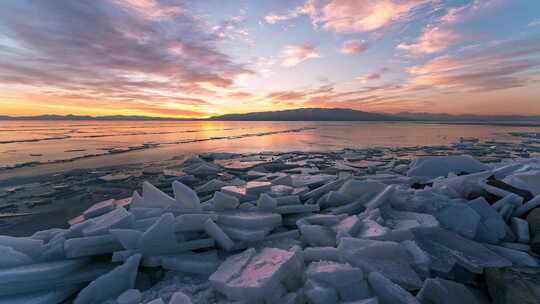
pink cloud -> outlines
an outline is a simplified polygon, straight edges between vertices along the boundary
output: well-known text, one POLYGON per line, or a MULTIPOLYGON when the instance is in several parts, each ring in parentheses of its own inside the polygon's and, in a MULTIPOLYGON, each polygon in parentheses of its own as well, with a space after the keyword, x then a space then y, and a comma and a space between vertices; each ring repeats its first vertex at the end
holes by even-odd
POLYGON ((432 0, 365 0, 361 1, 353 0, 332 0, 328 1, 308 0, 302 5, 282 15, 272 14, 265 17, 266 22, 272 24, 306 15, 310 17, 313 24, 317 26, 322 25, 324 30, 336 32, 360 32, 377 30, 394 22, 406 19, 415 12, 414 10, 425 4, 433 2, 432 0))
POLYGON ((540 44, 531 40, 521 40, 494 44, 490 46, 452 56, 448 55, 435 58, 424 64, 411 67, 407 70, 413 76, 409 81, 408 87, 414 89, 434 88, 439 89, 451 89, 455 91, 491 91, 526 86, 531 77, 527 72, 531 73, 540 66, 540 62, 530 58, 540 53, 540 44))
POLYGON ((283 66, 290 67, 295 66, 306 60, 311 59, 320 58, 320 55, 315 51, 314 47, 306 44, 304 45, 290 45, 286 46, 282 49, 280 57, 281 57, 283 66))
POLYGON ((345 42, 342 46, 340 50, 341 53, 346 54, 357 54, 363 52, 367 50, 369 46, 367 42, 358 40, 350 40, 345 42))
POLYGON ((445 50, 451 45, 457 42, 461 39, 461 35, 449 29, 438 27, 429 27, 423 30, 421 35, 416 42, 410 43, 402 43, 397 46, 398 48, 407 52, 414 55, 438 53, 445 50))
POLYGON ((323 24, 323 28, 330 31, 341 32, 354 32, 371 31, 376 30, 393 22, 406 17, 416 8, 429 2, 425 0, 406 0, 402 1, 392 0, 367 0, 363 1, 349 0, 333 0, 322 8, 322 15, 319 22, 323 24))

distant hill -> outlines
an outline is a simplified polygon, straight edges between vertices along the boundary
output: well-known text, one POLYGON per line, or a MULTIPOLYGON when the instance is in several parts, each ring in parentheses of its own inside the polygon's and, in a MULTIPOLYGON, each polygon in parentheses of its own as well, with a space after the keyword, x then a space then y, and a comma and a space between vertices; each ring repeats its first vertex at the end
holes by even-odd
POLYGON ((540 116, 536 116, 532 115, 531 116, 519 115, 483 115, 469 114, 455 115, 443 113, 433 113, 411 112, 401 112, 394 115, 401 117, 419 121, 430 121, 453 122, 540 122, 540 116))
POLYGON ((343 109, 335 108, 331 109, 323 108, 302 108, 304 109, 300 109, 266 112, 258 112, 242 114, 230 114, 209 118, 209 120, 230 121, 397 121, 410 120, 407 118, 402 118, 397 116, 375 113, 364 112, 350 109, 343 109))

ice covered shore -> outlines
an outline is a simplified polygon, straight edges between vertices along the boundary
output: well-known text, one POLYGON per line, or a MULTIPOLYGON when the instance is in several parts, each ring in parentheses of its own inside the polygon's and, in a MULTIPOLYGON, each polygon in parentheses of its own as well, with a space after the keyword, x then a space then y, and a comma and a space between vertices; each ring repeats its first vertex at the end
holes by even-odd
POLYGON ((307 161, 291 154, 263 161, 243 160, 217 154, 205 159, 194 157, 187 160, 172 187, 174 196, 170 196, 148 183, 143 183, 142 196, 136 191, 131 199, 121 201, 109 200, 96 204, 72 221, 70 229, 52 229, 38 232, 29 237, 0 236, 0 303, 86 303, 151 304, 222 303, 355 303, 359 304, 430 303, 540 303, 540 158, 486 165, 469 156, 429 156, 416 158, 409 166, 396 166, 392 172, 360 176, 344 172, 322 173, 300 165, 307 161), (185 184, 194 176, 210 177, 208 182, 193 189, 185 184))

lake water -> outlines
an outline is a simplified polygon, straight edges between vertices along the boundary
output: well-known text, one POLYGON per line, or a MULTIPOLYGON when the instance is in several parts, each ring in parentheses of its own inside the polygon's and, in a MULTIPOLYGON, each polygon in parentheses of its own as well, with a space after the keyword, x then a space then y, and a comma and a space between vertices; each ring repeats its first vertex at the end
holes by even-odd
MULTIPOLYGON (((508 132, 540 132, 540 127, 528 126, 471 125, 436 124, 393 122, 217 122, 207 122, 105 121, 1 121, 0 126, 0 169, 7 171, 23 170, 30 164, 45 164, 71 168, 162 160, 185 154, 224 151, 233 152, 286 151, 320 151, 381 146, 415 146, 446 145, 456 141, 461 137, 474 137, 483 140, 511 141, 517 139, 508 132), (13 167, 19 168, 6 170, 13 167)), ((41 166, 32 166, 34 171, 41 166)))

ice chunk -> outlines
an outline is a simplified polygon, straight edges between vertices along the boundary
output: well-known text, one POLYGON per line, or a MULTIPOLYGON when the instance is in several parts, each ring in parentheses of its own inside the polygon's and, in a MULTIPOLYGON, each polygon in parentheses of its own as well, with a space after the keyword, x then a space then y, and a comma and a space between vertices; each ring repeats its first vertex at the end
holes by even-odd
POLYGON ((328 193, 321 197, 318 201, 318 203, 323 209, 331 207, 336 207, 347 204, 353 202, 353 198, 350 197, 340 193, 341 192, 335 191, 329 191, 328 193))
POLYGON ((283 196, 275 198, 279 206, 284 205, 292 205, 299 204, 301 203, 300 199, 298 195, 290 195, 286 196, 283 196))
POLYGON ((214 272, 218 267, 220 262, 217 255, 216 251, 209 251, 211 252, 199 253, 194 253, 192 252, 174 255, 166 256, 162 257, 161 264, 164 269, 190 273, 205 274, 210 274, 214 272))
POLYGON ((116 300, 117 304, 139 304, 141 301, 142 297, 141 292, 137 289, 129 289, 119 295, 116 300))
POLYGON ((342 179, 338 179, 327 183, 317 188, 310 191, 304 195, 304 199, 311 199, 317 200, 322 196, 330 191, 334 190, 338 190, 345 182, 346 181, 342 179))
POLYGON ((216 225, 212 219, 208 219, 204 224, 204 228, 208 235, 210 235, 222 248, 226 250, 230 250, 234 247, 234 243, 224 231, 217 225, 216 225))
POLYGON ((433 179, 440 176, 446 177, 449 173, 473 173, 488 170, 488 166, 476 160, 468 155, 451 155, 449 156, 424 156, 416 158, 411 164, 410 168, 407 174, 409 176, 427 179, 433 179))
POLYGON ((513 266, 524 267, 539 267, 540 265, 537 260, 527 253, 521 251, 503 247, 499 246, 492 245, 486 244, 485 246, 500 256, 505 258, 512 262, 513 266))
POLYGON ((125 249, 135 249, 139 247, 139 242, 143 234, 143 233, 137 230, 129 229, 111 229, 109 232, 114 236, 115 236, 125 249))
POLYGON ((384 212, 383 216, 385 220, 385 224, 394 230, 392 232, 394 235, 411 233, 419 230, 428 231, 439 227, 439 223, 435 217, 429 214, 403 211, 398 211, 391 209, 389 209, 384 212))
POLYGON ((249 195, 246 193, 246 189, 245 187, 231 186, 226 186, 221 188, 221 192, 222 192, 228 195, 233 196, 239 199, 240 202, 245 202, 253 200, 255 200, 258 198, 254 195, 249 195))
POLYGON ((114 199, 110 199, 96 204, 91 207, 83 212, 83 217, 86 219, 93 218, 102 215, 111 211, 115 209, 116 207, 115 201, 114 199))
POLYGON ((230 282, 234 280, 242 274, 242 272, 246 266, 251 260, 256 253, 255 249, 251 248, 239 254, 234 255, 228 258, 219 266, 218 270, 211 275, 209 279, 210 282, 214 288, 226 294, 226 292, 230 287, 230 282))
POLYGON ((190 298, 185 294, 183 292, 179 292, 179 291, 173 294, 169 302, 169 304, 192 304, 192 302, 190 298))
POLYGON ((325 286, 329 286, 337 290, 340 299, 344 301, 351 301, 369 297, 370 295, 369 288, 364 280, 364 276, 361 269, 353 267, 348 264, 345 264, 328 261, 312 262, 306 270, 306 277, 311 280, 322 283, 325 286))
POLYGON ((500 239, 503 239, 506 234, 506 224, 500 214, 493 208, 483 198, 479 198, 469 202, 469 206, 477 212, 481 217, 481 223, 477 229, 478 239, 483 241, 494 240, 495 242, 500 239))
POLYGON ((213 179, 202 185, 196 188, 196 192, 201 193, 211 193, 219 190, 224 187, 228 185, 226 182, 217 179, 213 179))
POLYGON ((80 292, 74 302, 74 304, 97 303, 101 303, 107 300, 117 298, 123 291, 134 288, 135 281, 138 271, 139 263, 142 255, 138 254, 131 257, 122 265, 117 267, 108 273, 100 277, 92 282, 80 292))
POLYGON ((143 184, 143 199, 140 204, 136 204, 133 201, 131 205, 133 207, 138 207, 161 208, 165 208, 175 204, 176 202, 175 200, 151 184, 145 181, 143 184))
POLYGON ((203 176, 208 176, 215 175, 221 172, 221 169, 214 165, 205 162, 197 166, 194 166, 194 168, 186 168, 185 171, 196 176, 202 177, 203 176))
POLYGON ((27 264, 31 264, 33 262, 31 258, 27 255, 21 252, 17 251, 10 247, 4 246, 0 246, 0 268, 7 268, 14 267, 27 264))
POLYGON ((527 221, 520 218, 514 217, 511 220, 511 227, 517 238, 517 241, 521 243, 529 243, 530 239, 529 225, 527 221))
POLYGON ((540 195, 537 195, 532 199, 516 209, 514 213, 515 216, 517 217, 521 217, 528 213, 531 210, 540 206, 540 195))
POLYGON ((303 219, 306 221, 310 224, 316 225, 329 226, 333 226, 340 223, 341 219, 342 218, 335 215, 327 214, 314 214, 316 215, 309 216, 303 219))
POLYGON ((388 186, 381 192, 368 202, 366 205, 367 210, 373 210, 380 207, 389 202, 390 198, 391 199, 395 192, 395 188, 393 185, 389 185, 391 186, 388 186))
POLYGON ((272 184, 276 185, 280 185, 293 186, 293 181, 290 175, 283 175, 285 176, 278 177, 273 180, 272 179, 272 184))
POLYGON ((396 283, 407 289, 413 290, 421 287, 422 282, 411 266, 411 259, 409 253, 401 244, 394 242, 358 239, 352 238, 342 238, 338 247, 343 260, 354 266, 360 267, 367 272, 376 271, 380 272, 396 283))
POLYGON ((368 281, 371 287, 379 299, 380 304, 421 304, 418 300, 408 292, 402 288, 391 281, 382 274, 378 272, 371 272, 368 276, 368 281))
POLYGON ((447 229, 451 230, 460 234, 468 238, 472 239, 476 236, 476 232, 481 219, 481 217, 474 209, 470 208, 467 204, 459 203, 450 203, 443 209, 436 213, 436 217, 440 224, 447 229))
POLYGON ((75 285, 57 288, 57 289, 41 291, 32 293, 26 292, 22 294, 6 296, 0 296, 0 304, 51 304, 62 303, 73 294, 82 288, 82 285, 75 285))
POLYGON ((348 180, 339 188, 338 193, 347 197, 353 198, 357 198, 364 197, 366 203, 370 199, 377 194, 381 192, 385 189, 386 185, 380 182, 366 181, 352 179, 348 180))
POLYGON ((540 170, 527 170, 527 171, 515 173, 511 175, 504 178, 503 181, 517 188, 527 190, 536 195, 540 195, 540 170))
POLYGON ((28 265, 0 270, 0 284, 8 284, 18 282, 23 282, 35 280, 46 280, 64 276, 70 273, 75 272, 81 269, 89 263, 89 260, 85 259, 74 259, 72 260, 58 261, 28 265))
POLYGON ((259 195, 270 190, 272 185, 270 182, 256 181, 251 181, 246 184, 246 191, 247 195, 259 195))
POLYGON ((334 288, 324 286, 313 281, 309 280, 306 283, 305 291, 304 291, 309 303, 316 304, 337 304, 339 299, 337 292, 334 288))
POLYGON ((517 208, 521 206, 523 201, 523 198, 513 193, 510 193, 510 194, 502 198, 493 204, 492 206, 495 210, 499 211, 506 205, 510 205, 515 208, 517 208))
POLYGON ((190 188, 182 183, 178 181, 174 181, 172 184, 173 191, 177 205, 181 208, 197 210, 201 210, 200 201, 195 191, 190 188))
POLYGON ((256 229, 252 228, 247 229, 245 228, 238 228, 221 225, 220 227, 231 239, 241 241, 253 242, 263 240, 268 234, 272 228, 269 227, 265 228, 260 228, 256 229))
POLYGON ((339 250, 334 247, 306 247, 303 254, 305 262, 326 260, 327 261, 333 261, 340 262, 340 257, 339 250))
POLYGON ((25 254, 32 258, 38 257, 40 254, 42 249, 43 241, 35 239, 23 237, 15 237, 0 235, 0 246, 10 247, 17 251, 25 254))
POLYGON ((204 230, 204 223, 209 219, 215 220, 219 217, 214 214, 186 214, 176 217, 176 226, 175 231, 200 231, 204 230))
POLYGON ((498 212, 506 222, 510 219, 514 211, 515 208, 516 207, 511 204, 504 204, 499 210, 498 212))
POLYGON ((165 302, 160 298, 156 298, 158 299, 155 299, 147 303, 148 304, 165 304, 165 302))
POLYGON ((156 218, 162 215, 165 211, 164 210, 166 209, 155 208, 137 207, 133 207, 129 209, 130 213, 131 213, 135 216, 136 220, 141 220, 149 218, 156 218))
POLYGON ((175 219, 172 213, 166 213, 161 216, 158 221, 145 231, 140 239, 140 249, 144 256, 148 256, 171 253, 175 252, 178 244, 176 235, 175 234, 175 219))
POLYGON ((104 263, 96 264, 88 264, 88 260, 67 260, 65 261, 59 261, 26 265, 0 271, 0 296, 35 292, 49 290, 61 287, 71 286, 94 280, 97 277, 111 270, 113 266, 104 263))
POLYGON ((302 225, 299 227, 303 238, 310 246, 336 246, 336 232, 329 227, 322 226, 316 225, 302 225))
POLYGON ((390 234, 390 230, 386 227, 382 226, 376 222, 372 220, 363 220, 360 227, 356 237, 364 239, 368 239, 381 240, 388 239, 390 234))
POLYGON ((319 206, 315 204, 306 204, 304 205, 288 205, 278 206, 276 212, 282 214, 289 214, 300 213, 315 212, 320 210, 319 206))
POLYGON ((419 273, 425 276, 429 276, 429 268, 431 261, 429 255, 419 247, 415 241, 410 240, 406 240, 401 243, 403 247, 407 250, 413 259, 412 265, 415 270, 419 273))
POLYGON ((465 285, 451 281, 438 278, 429 278, 424 283, 423 287, 417 295, 417 299, 422 303, 445 304, 463 303, 472 304, 481 304, 476 297, 465 285))
POLYGON ((66 240, 64 244, 64 250, 67 258, 71 258, 96 255, 102 254, 109 253, 123 249, 121 243, 117 240, 115 236, 108 234, 110 235, 92 236, 90 237, 74 238, 66 240))
POLYGON ((134 191, 132 195, 132 198, 130 206, 134 207, 136 206, 140 206, 144 204, 144 201, 141 195, 136 191, 134 191))
POLYGON ((45 261, 60 260, 65 259, 64 244, 66 240, 64 236, 60 236, 53 239, 43 247, 43 251, 40 257, 39 256, 39 261, 45 261))
POLYGON ((257 202, 257 207, 259 211, 268 212, 273 212, 276 210, 277 206, 277 200, 264 193, 262 194, 261 194, 257 202))
POLYGON ((122 228, 129 228, 133 227, 135 220, 134 216, 123 208, 119 208, 110 212, 90 220, 92 224, 82 230, 84 236, 93 236, 100 235, 108 233, 109 229, 122 228))
POLYGON ((67 231, 66 229, 52 228, 53 229, 41 230, 43 231, 38 231, 31 236, 32 239, 42 240, 45 243, 49 242, 52 239, 61 235, 64 236, 67 231))
POLYGON ((298 275, 303 272, 303 263, 301 255, 301 249, 292 247, 294 248, 289 251, 273 248, 264 248, 258 253, 253 249, 249 249, 240 254, 229 257, 224 263, 222 263, 216 272, 210 276, 209 280, 212 286, 232 300, 254 301, 267 298, 279 285, 281 281, 287 280, 298 275))
POLYGON ((428 253, 431 257, 434 248, 424 247, 425 240, 438 244, 437 248, 442 253, 437 259, 443 259, 447 261, 455 260, 460 265, 466 269, 474 273, 481 273, 484 267, 503 267, 510 266, 511 262, 504 258, 496 254, 479 243, 472 241, 452 232, 441 229, 440 230, 428 233, 421 233, 415 232, 416 239, 420 247, 428 253))
POLYGON ((237 208, 239 204, 239 200, 235 197, 221 192, 215 192, 212 201, 213 199, 213 205, 215 210, 228 210, 235 209, 237 208))

